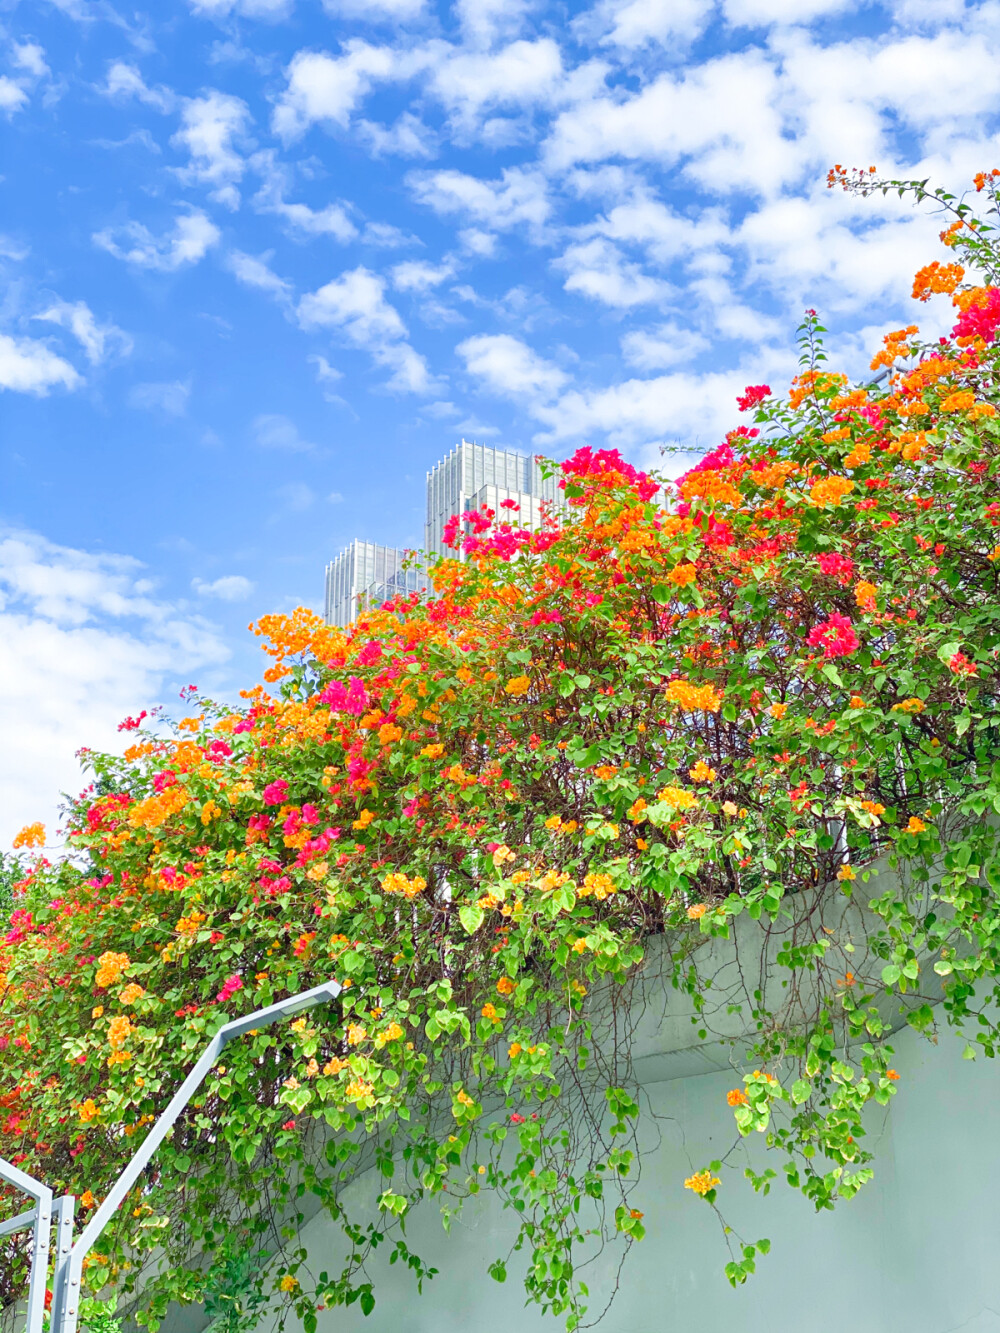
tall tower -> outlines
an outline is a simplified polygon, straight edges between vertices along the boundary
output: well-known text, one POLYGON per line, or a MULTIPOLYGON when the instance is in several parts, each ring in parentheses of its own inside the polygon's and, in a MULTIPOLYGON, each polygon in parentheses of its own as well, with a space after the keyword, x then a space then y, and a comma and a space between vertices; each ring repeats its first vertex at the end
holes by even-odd
POLYGON ((325 619, 331 624, 346 626, 356 618, 363 599, 367 602, 385 601, 396 594, 422 590, 426 583, 419 571, 403 569, 405 551, 356 539, 326 567, 325 601, 325 619))
POLYGON ((557 505, 566 503, 554 477, 545 480, 536 459, 513 450, 470 443, 464 440, 446 457, 427 473, 427 510, 425 530, 425 549, 429 555, 456 556, 456 552, 443 544, 444 523, 453 515, 487 506, 501 516, 500 503, 509 499, 520 507, 510 515, 521 525, 533 529, 540 526, 542 500, 557 505))

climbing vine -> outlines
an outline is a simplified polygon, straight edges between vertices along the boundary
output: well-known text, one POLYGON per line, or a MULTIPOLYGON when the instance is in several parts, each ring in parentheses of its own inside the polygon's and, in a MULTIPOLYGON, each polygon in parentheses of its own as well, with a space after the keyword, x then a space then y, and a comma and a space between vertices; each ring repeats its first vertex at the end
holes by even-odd
MULTIPOLYGON (((586 1288, 585 1262, 605 1246, 626 1250, 644 1237, 631 1021, 654 964, 709 1041, 723 1009, 738 1009, 742 1034, 732 1047, 734 1137, 762 1133, 775 1168, 739 1167, 760 1191, 779 1173, 822 1209, 852 1196, 872 1175, 864 1115, 906 1085, 892 1063, 892 1028, 960 1028, 973 1055, 997 1049, 1000 574, 1000 270, 995 172, 975 180, 983 211, 942 191, 836 168, 830 182, 863 194, 895 188, 946 211, 948 259, 917 274, 914 297, 950 296, 957 312, 951 335, 925 342, 915 325, 887 334, 863 385, 828 367, 814 311, 800 329, 800 369, 785 396, 751 385, 738 402, 747 422, 676 482, 638 472, 615 453, 582 449, 555 469, 564 500, 532 531, 512 505, 454 516, 446 535, 455 555, 430 568, 434 591, 365 610, 345 632, 302 610, 255 626, 272 664, 236 709, 186 691, 187 717, 128 719, 125 757, 88 755, 95 783, 67 809, 65 849, 48 855, 40 824, 22 831, 10 926, 0 941, 0 1152, 92 1210, 220 1023, 335 976, 345 989, 336 1003, 232 1043, 89 1262, 90 1293, 113 1288, 154 1328, 171 1301, 208 1301, 221 1326, 242 1327, 275 1298, 314 1329, 318 1307, 377 1299, 365 1262, 379 1248, 411 1268, 418 1288, 434 1276, 406 1241, 406 1214, 429 1196, 450 1216, 476 1193, 493 1190, 514 1218, 512 1251, 485 1260, 497 1280, 515 1268, 532 1300, 575 1326, 601 1315, 586 1288), (744 994, 713 999, 706 963, 737 940, 766 961, 744 994), (322 1207, 341 1225, 339 1262, 320 1272, 297 1238, 301 1222, 322 1207), (345 1188, 362 1175, 371 1196, 361 1212, 347 1206, 345 1188)), ((679 1179, 677 1205, 722 1207, 733 1157, 679 1179)), ((767 1244, 725 1233, 730 1281, 744 1281, 767 1244)), ((27 1256, 5 1237, 0 1298, 10 1300, 25 1283, 27 1256)))

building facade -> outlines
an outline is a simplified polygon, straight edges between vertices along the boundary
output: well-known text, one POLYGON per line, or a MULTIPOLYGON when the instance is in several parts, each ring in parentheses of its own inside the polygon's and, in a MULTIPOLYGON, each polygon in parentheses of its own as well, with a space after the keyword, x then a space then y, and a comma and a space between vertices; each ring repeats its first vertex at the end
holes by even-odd
POLYGON ((399 549, 357 539, 327 565, 325 588, 325 617, 328 623, 345 626, 353 621, 362 605, 387 599, 400 593, 422 590, 426 583, 419 571, 403 568, 407 553, 399 549))
POLYGON ((539 524, 541 501, 562 504, 563 496, 554 477, 546 480, 536 459, 513 450, 462 442, 427 474, 427 512, 425 528, 425 549, 429 555, 456 555, 443 544, 444 525, 452 515, 486 506, 496 509, 503 500, 511 500, 521 508, 513 513, 519 523, 533 528, 539 524))
MULTIPOLYGON (((427 473, 424 549, 431 559, 443 555, 461 558, 461 554, 443 545, 444 524, 455 514, 486 507, 520 525, 535 531, 542 523, 544 501, 557 506, 566 503, 554 477, 546 479, 536 458, 510 450, 463 441, 427 473)), ((404 569, 406 551, 357 539, 326 566, 325 617, 328 623, 345 626, 353 621, 362 605, 378 604, 397 595, 426 590, 427 580, 419 569, 404 569)))

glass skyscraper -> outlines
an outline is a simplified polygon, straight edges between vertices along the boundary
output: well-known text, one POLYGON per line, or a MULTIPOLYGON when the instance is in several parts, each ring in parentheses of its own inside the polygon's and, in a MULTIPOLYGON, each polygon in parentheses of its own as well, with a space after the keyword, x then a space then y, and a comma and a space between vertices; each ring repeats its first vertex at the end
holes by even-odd
MULTIPOLYGON (((566 503, 554 477, 546 480, 535 458, 510 450, 463 441, 427 474, 427 500, 424 549, 432 559, 439 554, 461 559, 461 553, 444 546, 443 529, 450 516, 485 506, 495 511, 500 522, 506 519, 533 530, 540 526, 543 500, 557 506, 566 503), (519 507, 509 512, 500 507, 505 499, 519 507)), ((356 539, 326 567, 325 617, 328 623, 344 626, 354 621, 362 605, 377 604, 399 594, 425 590, 428 582, 420 570, 402 568, 407 553, 399 549, 356 539)))
POLYGON ((355 619, 362 604, 386 600, 396 594, 422 590, 426 582, 420 572, 403 568, 406 551, 357 539, 326 566, 325 617, 328 623, 345 626, 355 619))
POLYGON ((558 488, 556 478, 543 479, 541 468, 535 458, 512 450, 474 444, 463 441, 427 474, 427 515, 425 527, 425 549, 429 554, 455 556, 456 552, 443 545, 443 526, 452 515, 481 508, 484 504, 501 515, 499 504, 505 500, 511 500, 521 507, 510 516, 524 527, 536 528, 540 521, 540 504, 544 499, 556 505, 564 503, 563 492, 558 488))

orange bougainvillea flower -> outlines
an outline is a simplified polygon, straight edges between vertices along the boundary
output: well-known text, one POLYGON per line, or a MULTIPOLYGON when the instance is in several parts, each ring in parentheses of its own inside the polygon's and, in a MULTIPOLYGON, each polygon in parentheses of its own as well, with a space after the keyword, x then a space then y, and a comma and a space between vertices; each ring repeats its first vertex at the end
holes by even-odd
POLYGON ((25 826, 15 835, 12 846, 16 849, 43 846, 46 839, 45 825, 39 821, 25 826))
POLYGON ((684 1180, 684 1188, 690 1190, 696 1194, 703 1197, 720 1184, 720 1179, 707 1170, 703 1170, 684 1180))
POLYGON ((749 1099, 746 1094, 742 1089, 732 1089, 727 1094, 727 1102, 729 1106, 734 1107, 748 1104, 749 1099))

